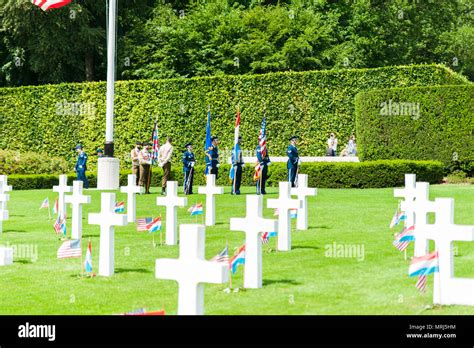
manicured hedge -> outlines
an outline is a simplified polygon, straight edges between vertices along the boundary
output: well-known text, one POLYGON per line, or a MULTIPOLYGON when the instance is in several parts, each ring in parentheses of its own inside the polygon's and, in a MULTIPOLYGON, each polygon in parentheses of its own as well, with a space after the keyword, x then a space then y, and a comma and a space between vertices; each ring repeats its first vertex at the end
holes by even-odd
MULTIPOLYGON (((404 173, 417 173, 417 180, 433 183, 440 183, 443 177, 443 167, 440 162, 430 161, 417 161, 395 160, 393 161, 376 161, 357 163, 350 162, 334 163, 329 162, 303 163, 300 172, 309 175, 309 186, 324 188, 356 188, 389 187, 400 186, 404 184, 404 173)), ((10 175, 8 180, 15 190, 32 189, 51 189, 53 185, 58 185, 58 175, 10 175)), ((273 163, 269 169, 270 177, 268 181, 268 186, 277 186, 279 181, 287 181, 287 171, 285 163, 273 163)), ((253 178, 254 169, 252 164, 244 166, 242 186, 254 185, 253 178)), ((222 165, 220 169, 219 177, 217 183, 224 186, 230 186, 228 174, 230 165, 222 165)), ((205 185, 204 166, 196 166, 194 185, 205 185)), ((161 187, 162 170, 154 167, 151 182, 153 187, 161 187)), ((178 181, 181 186, 183 182, 181 167, 174 166, 172 170, 172 179, 178 181)), ((127 175, 131 172, 121 172, 120 182, 122 186, 127 184, 127 175)), ((92 188, 96 186, 96 174, 87 174, 92 188)), ((68 179, 70 185, 75 178, 74 174, 69 174, 68 179)))
MULTIPOLYGON (((182 146, 189 141, 194 141, 199 160, 202 165, 205 157, 199 154, 204 145, 207 105, 212 107, 212 133, 221 136, 221 150, 232 148, 236 106, 240 105, 242 121, 243 148, 254 152, 263 111, 267 110, 269 151, 272 156, 284 155, 289 136, 296 134, 302 137, 299 146, 300 154, 311 156, 324 155, 328 133, 335 131, 342 145, 355 132, 354 97, 357 93, 374 89, 405 86, 422 86, 467 83, 466 79, 441 65, 420 65, 416 66, 401 66, 367 69, 272 73, 268 74, 160 80, 122 81, 116 83, 115 133, 116 155, 123 160, 126 169, 131 145, 137 139, 150 139, 153 121, 158 120, 160 137, 174 136, 177 149, 174 160, 179 160, 182 146)), ((66 158, 71 164, 75 159, 74 145, 79 142, 83 143, 87 152, 91 155, 97 147, 103 147, 105 128, 105 105, 106 87, 104 82, 96 83, 64 84, 0 89, 0 148, 28 150, 66 158)), ((94 167, 96 157, 90 156, 90 167, 94 167)))
POLYGON ((397 88, 370 91, 358 94, 355 100, 356 107, 357 131, 359 157, 363 160, 392 159, 399 158, 417 160, 425 160, 429 159, 438 160, 444 163, 446 169, 462 169, 472 175, 474 156, 474 84, 467 85, 397 88), (419 114, 414 109, 410 111, 409 107, 417 104, 421 107, 419 114), (392 105, 391 113, 387 113, 388 109, 382 110, 383 105, 392 105), (402 102, 405 115, 399 115, 402 102))
POLYGON ((19 151, 7 150, 0 150, 0 174, 48 174, 59 173, 67 171, 70 167, 66 161, 62 158, 49 156, 45 154, 41 154, 30 152, 20 153, 19 151))

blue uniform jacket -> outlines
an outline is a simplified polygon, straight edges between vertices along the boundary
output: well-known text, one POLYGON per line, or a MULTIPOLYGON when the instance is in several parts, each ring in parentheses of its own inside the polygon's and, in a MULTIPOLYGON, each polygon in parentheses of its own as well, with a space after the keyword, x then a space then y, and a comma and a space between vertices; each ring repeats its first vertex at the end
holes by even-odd
POLYGON ((287 168, 289 169, 297 167, 299 158, 298 152, 297 148, 293 145, 289 145, 287 149, 288 160, 287 164, 287 168))
POLYGON ((195 154, 189 151, 185 151, 183 154, 182 163, 183 161, 183 171, 185 172, 189 172, 191 169, 191 163, 195 163, 195 154))
POLYGON ((267 149, 265 157, 262 157, 261 150, 261 148, 259 144, 256 149, 256 153, 257 159, 260 164, 268 165, 268 164, 270 161, 268 153, 268 149, 267 149))
POLYGON ((75 171, 86 171, 87 167, 86 168, 87 162, 87 155, 85 152, 81 152, 78 156, 77 161, 75 167, 75 171))
POLYGON ((206 152, 209 154, 212 160, 211 161, 211 165, 212 167, 216 167, 219 162, 218 158, 219 158, 218 152, 218 148, 213 146, 211 146, 206 152))

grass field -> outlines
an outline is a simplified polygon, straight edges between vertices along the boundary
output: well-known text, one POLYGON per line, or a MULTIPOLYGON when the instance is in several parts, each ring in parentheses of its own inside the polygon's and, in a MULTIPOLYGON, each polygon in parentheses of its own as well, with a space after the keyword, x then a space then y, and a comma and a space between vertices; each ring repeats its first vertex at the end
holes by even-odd
MULTIPOLYGON (((223 291, 225 285, 205 285, 205 308, 206 314, 474 314, 474 308, 461 306, 432 307, 432 277, 429 277, 427 292, 421 295, 415 287, 416 279, 407 276, 409 262, 391 244, 394 232, 401 230, 398 226, 391 230, 388 226, 397 204, 397 199, 393 197, 393 189, 319 189, 317 196, 309 199, 310 228, 306 231, 293 231, 293 251, 287 252, 263 251, 263 289, 227 293, 223 291), (335 245, 354 246, 364 251, 362 257, 329 257, 326 249, 335 245)), ((0 314, 117 314, 144 307, 151 311, 165 308, 168 314, 175 314, 177 306, 177 282, 154 279, 155 258, 178 258, 178 246, 153 246, 151 234, 136 231, 135 224, 116 228, 115 275, 111 277, 80 278, 81 259, 56 259, 56 253, 61 243, 54 231, 46 210, 37 209, 47 196, 54 203, 55 196, 51 190, 34 190, 29 191, 12 191, 9 204, 10 220, 4 222, 4 233, 0 235, 0 244, 14 245, 18 248, 31 247, 38 252, 37 259, 31 257, 17 258, 12 266, 0 267, 0 314)), ((206 258, 210 258, 222 250, 228 240, 230 251, 244 243, 244 232, 229 231, 229 218, 245 216, 245 195, 231 196, 227 187, 226 194, 217 197, 217 225, 206 229, 206 258)), ((436 185, 431 187, 430 197, 455 197, 455 223, 474 225, 474 186, 436 185)), ((84 256, 88 238, 92 241, 94 272, 98 267, 99 227, 87 225, 87 212, 99 212, 100 200, 99 191, 86 190, 92 197, 92 204, 84 206, 84 256)), ((474 243, 454 243, 458 251, 455 260, 455 276, 474 278, 474 243)), ((137 217, 164 215, 164 208, 155 206, 156 194, 137 196, 137 217)), ((201 217, 191 218, 183 207, 179 212, 179 223, 201 223, 201 217)), ((241 266, 233 280, 234 287, 241 286, 243 270, 241 266)), ((205 200, 203 196, 195 195, 188 198, 189 205, 205 200)), ((276 197, 276 188, 269 190, 268 198, 276 197)), ((272 209, 265 209, 265 217, 272 218, 272 209)), ((243 193, 254 193, 254 188, 243 188, 243 193)), ((117 193, 118 200, 126 200, 125 195, 117 193)), ((70 231, 70 212, 68 212, 68 230, 70 231)), ((272 238, 270 245, 274 248, 276 240, 272 238)), ((411 245, 407 255, 413 253, 411 245)))

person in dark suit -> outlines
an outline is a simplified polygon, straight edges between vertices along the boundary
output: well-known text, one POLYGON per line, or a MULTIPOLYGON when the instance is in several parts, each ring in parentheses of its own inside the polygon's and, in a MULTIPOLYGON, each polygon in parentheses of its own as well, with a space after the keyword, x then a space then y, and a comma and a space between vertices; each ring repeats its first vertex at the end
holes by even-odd
POLYGON ((185 145, 186 150, 184 151, 182 160, 183 164, 183 171, 185 175, 184 179, 183 190, 186 195, 193 194, 193 180, 194 174, 195 156, 193 152, 192 146, 191 142, 185 145))
POLYGON ((298 166, 300 165, 300 161, 297 148, 296 149, 296 145, 298 137, 297 136, 293 136, 289 139, 290 143, 290 144, 287 149, 288 163, 287 161, 288 175, 288 180, 291 184, 291 187, 296 187, 296 185, 298 166))
POLYGON ((216 179, 217 181, 218 175, 219 160, 218 147, 219 141, 217 136, 215 136, 211 138, 211 140, 212 144, 210 148, 206 150, 205 154, 209 157, 211 168, 209 174, 215 174, 216 179))
POLYGON ((240 190, 242 175, 242 168, 244 164, 242 152, 241 147, 241 141, 242 137, 239 136, 237 144, 235 144, 232 150, 232 164, 234 172, 234 176, 232 182, 232 189, 231 194, 240 195, 240 190))
POLYGON ((263 154, 260 144, 256 146, 256 155, 258 162, 260 166, 260 174, 257 180, 256 179, 256 184, 257 194, 266 194, 265 188, 266 182, 268 178, 268 166, 269 166, 271 162, 268 153, 268 149, 265 147, 263 154))

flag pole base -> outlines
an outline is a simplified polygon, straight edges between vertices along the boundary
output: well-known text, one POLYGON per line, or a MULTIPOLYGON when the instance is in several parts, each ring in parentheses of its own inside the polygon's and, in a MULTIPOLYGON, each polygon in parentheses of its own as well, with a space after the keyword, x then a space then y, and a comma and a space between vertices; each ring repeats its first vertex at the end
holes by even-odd
POLYGON ((110 157, 102 157, 98 159, 97 189, 102 190, 115 190, 119 189, 120 183, 119 177, 120 171, 120 161, 118 158, 110 157))

